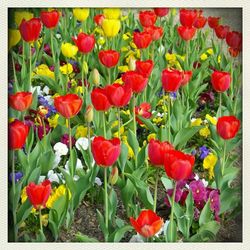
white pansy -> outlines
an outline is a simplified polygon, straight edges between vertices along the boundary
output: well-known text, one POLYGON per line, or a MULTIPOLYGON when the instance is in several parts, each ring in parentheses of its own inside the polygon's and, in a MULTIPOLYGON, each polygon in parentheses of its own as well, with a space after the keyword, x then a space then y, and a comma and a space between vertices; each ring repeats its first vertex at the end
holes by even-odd
POLYGON ((195 173, 194 179, 197 181, 198 179, 199 181, 199 176, 195 173))
POLYGON ((53 105, 54 101, 54 100, 51 95, 46 95, 48 96, 44 96, 44 97, 48 102, 49 105, 53 105))
POLYGON ((57 154, 55 154, 55 158, 53 164, 53 168, 52 166, 53 169, 57 167, 59 164, 61 160, 61 156, 57 154))
POLYGON ((39 183, 43 182, 45 180, 46 176, 40 176, 38 182, 39 183))
POLYGON ((57 174, 58 173, 56 173, 52 170, 50 170, 47 175, 47 178, 51 181, 49 182, 54 182, 59 183, 60 181, 59 182, 59 178, 57 174))
POLYGON ((83 150, 87 150, 89 145, 88 140, 86 137, 81 137, 76 141, 75 145, 78 150, 81 150, 81 147, 83 150))
POLYGON ((202 179, 202 181, 205 187, 209 186, 208 185, 208 182, 204 179, 202 179))
POLYGON ((68 149, 67 145, 64 144, 60 142, 58 142, 54 145, 53 149, 55 150, 56 155, 61 156, 63 155, 67 155, 68 151, 68 149))
POLYGON ((99 185, 97 186, 102 186, 102 182, 100 178, 98 177, 96 177, 95 180, 95 184, 99 185))
POLYGON ((50 90, 48 86, 45 86, 43 89, 43 93, 47 95, 48 95, 50 90))
POLYGON ((31 87, 31 91, 33 94, 36 90, 37 94, 38 95, 42 95, 43 94, 41 88, 41 86, 34 86, 36 87, 31 87))
MULTIPOLYGON (((81 169, 83 169, 83 167, 82 163, 80 159, 77 159, 76 166, 76 170, 81 169)), ((65 168, 67 170, 69 170, 69 159, 66 163, 65 168)))

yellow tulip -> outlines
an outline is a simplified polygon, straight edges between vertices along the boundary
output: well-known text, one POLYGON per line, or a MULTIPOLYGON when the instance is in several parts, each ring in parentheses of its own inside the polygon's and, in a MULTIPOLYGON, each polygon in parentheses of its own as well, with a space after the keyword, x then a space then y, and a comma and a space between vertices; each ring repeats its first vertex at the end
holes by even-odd
POLYGON ((34 14, 30 12, 24 11, 18 11, 14 13, 14 17, 15 23, 19 26, 24 18, 26 21, 29 20, 34 17, 34 14))
POLYGON ((104 19, 102 23, 102 28, 104 32, 107 37, 113 37, 117 35, 121 27, 121 24, 119 20, 115 19, 104 19))
POLYGON ((110 19, 119 19, 119 18, 121 14, 121 10, 118 8, 106 8, 108 9, 104 9, 103 11, 105 18, 110 19))
POLYGON ((89 9, 87 8, 74 8, 73 10, 73 14, 76 19, 81 22, 86 20, 88 18, 89 14, 89 9))
POLYGON ((21 37, 19 30, 11 29, 9 29, 8 32, 8 48, 11 49, 13 47, 20 41, 21 37))
POLYGON ((73 58, 76 54, 78 50, 78 47, 74 45, 73 45, 70 43, 63 43, 61 47, 62 54, 66 57, 71 58, 73 58))

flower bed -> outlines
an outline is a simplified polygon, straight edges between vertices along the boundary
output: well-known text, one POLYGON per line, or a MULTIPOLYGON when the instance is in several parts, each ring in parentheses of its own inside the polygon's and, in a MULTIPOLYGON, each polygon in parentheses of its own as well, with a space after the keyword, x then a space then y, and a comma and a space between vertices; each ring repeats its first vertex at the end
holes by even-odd
POLYGON ((74 234, 66 241, 95 242, 99 241, 112 242, 126 241, 149 242, 195 242, 214 241, 221 226, 241 214, 241 188, 239 184, 241 133, 241 82, 242 66, 238 57, 242 49, 242 34, 233 30, 217 17, 205 17, 202 10, 180 9, 157 8, 149 10, 126 11, 118 9, 49 9, 10 10, 9 39, 9 53, 12 67, 9 73, 9 151, 10 158, 9 175, 9 241, 60 241, 74 229, 74 234), (88 233, 88 228, 75 233, 75 224, 85 221, 94 233, 88 233), (95 237, 96 231, 103 233, 95 237))

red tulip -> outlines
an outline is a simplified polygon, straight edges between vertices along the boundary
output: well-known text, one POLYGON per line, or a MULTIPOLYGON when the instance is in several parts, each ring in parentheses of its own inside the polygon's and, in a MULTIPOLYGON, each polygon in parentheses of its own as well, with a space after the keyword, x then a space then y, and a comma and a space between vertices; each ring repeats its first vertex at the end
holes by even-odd
POLYGON ((199 17, 198 15, 194 22, 193 26, 198 29, 199 29, 203 28, 206 24, 207 20, 207 18, 201 15, 199 17))
POLYGON ((41 16, 41 20, 45 27, 50 28, 48 29, 52 29, 56 27, 59 21, 60 15, 58 11, 56 10, 52 10, 54 11, 41 11, 40 18, 41 16))
POLYGON ((161 142, 158 140, 151 139, 148 146, 148 154, 151 164, 157 167, 158 166, 162 166, 164 165, 164 161, 165 155, 168 150, 174 150, 174 148, 169 142, 165 141, 166 142, 161 142))
POLYGON ((130 217, 130 222, 131 224, 138 233, 144 237, 147 238, 154 236, 161 228, 164 223, 162 219, 155 213, 151 210, 143 210, 137 219, 130 217))
POLYGON ((231 27, 227 26, 220 25, 218 26, 214 29, 217 37, 220 39, 225 39, 227 35, 227 34, 230 30, 230 28, 231 27))
POLYGON ((234 31, 230 32, 228 32, 226 37, 226 41, 229 47, 233 48, 234 49, 241 50, 242 48, 242 33, 234 31))
POLYGON ((219 135, 221 137, 226 140, 228 140, 234 138, 238 132, 240 128, 240 120, 239 120, 234 116, 224 116, 219 118, 216 126, 217 130, 217 132, 219 135))
POLYGON ((16 150, 21 149, 24 145, 29 132, 29 126, 20 121, 16 119, 17 120, 15 120, 9 124, 8 129, 9 144, 9 148, 12 150, 16 150))
POLYGON ((98 137, 95 137, 92 143, 91 147, 94 159, 97 165, 104 167, 112 166, 118 158, 120 154, 121 148, 121 144, 119 139, 118 138, 114 138, 110 140, 106 140, 105 138, 101 136, 96 136, 98 137))
POLYGON ((147 119, 151 117, 152 115, 151 111, 150 113, 151 107, 151 105, 150 104, 145 102, 146 103, 143 103, 138 107, 139 106, 135 107, 136 121, 141 125, 144 123, 136 116, 139 115, 147 119))
POLYGON ((74 94, 65 94, 67 95, 56 97, 54 99, 54 105, 57 111, 64 117, 69 119, 77 115, 79 112, 82 106, 83 101, 82 100, 78 95, 74 94))
POLYGON ((230 73, 226 72, 218 71, 214 71, 211 76, 211 82, 213 87, 215 91, 219 92, 223 92, 229 89, 231 81, 231 78, 230 73))
POLYGON ((17 92, 17 93, 9 95, 9 103, 10 107, 14 109, 19 111, 23 111, 28 109, 32 103, 32 93, 30 92, 17 92))
POLYGON ((191 175, 193 166, 195 161, 195 157, 191 155, 187 154, 184 154, 183 152, 175 150, 167 151, 167 152, 164 159, 164 165, 166 173, 168 176, 176 181, 188 179, 187 178, 191 175))
POLYGON ((193 25, 195 21, 197 16, 197 12, 196 10, 182 9, 181 9, 179 13, 180 17, 180 21, 181 25, 187 27, 191 28, 193 25))
POLYGON ((131 98, 132 94, 132 92, 131 88, 127 85, 122 85, 115 83, 111 85, 108 85, 106 88, 109 101, 113 106, 118 107, 122 107, 126 106, 129 102, 131 98))
POLYGON ((106 17, 102 14, 99 14, 94 16, 94 21, 97 25, 101 26, 102 23, 105 18, 106 17))
POLYGON ((220 18, 222 17, 213 17, 209 16, 208 19, 208 23, 209 27, 213 29, 216 28, 219 24, 220 18))
POLYGON ((26 192, 30 202, 34 207, 36 209, 41 209, 46 207, 46 203, 50 195, 51 191, 51 184, 49 180, 46 180, 41 183, 42 184, 36 185, 35 183, 31 182, 26 188, 26 192))
POLYGON ((88 35, 82 32, 78 34, 77 38, 72 37, 72 39, 77 47, 79 51, 85 54, 89 53, 95 46, 95 38, 93 34, 92 35, 88 35))
POLYGON ((163 34, 163 29, 164 28, 155 26, 151 26, 149 27, 145 27, 144 30, 145 31, 151 34, 152 38, 152 40, 156 41, 157 40, 161 38, 163 34))
POLYGON ((104 50, 100 51, 98 56, 101 63, 106 67, 110 68, 116 66, 119 60, 120 56, 120 55, 117 51, 113 50, 104 50))
POLYGON ((154 65, 154 64, 152 60, 140 61, 138 61, 140 60, 136 61, 136 72, 137 72, 141 74, 146 78, 148 78, 150 75, 153 69, 154 65))
POLYGON ((154 10, 155 14, 159 17, 162 17, 167 15, 169 11, 169 8, 154 8, 154 10))
POLYGON ((141 74, 134 71, 127 71, 122 75, 122 79, 124 83, 130 87, 134 93, 138 93, 142 92, 145 88, 147 84, 148 80, 147 78, 146 78, 141 74))
POLYGON ((157 17, 155 13, 152 11, 140 11, 139 14, 139 19, 140 21, 142 26, 145 27, 149 27, 154 25, 156 21, 157 17))
POLYGON ((183 74, 182 78, 183 76, 181 83, 182 86, 186 85, 190 80, 192 76, 192 71, 184 71, 183 74))
POLYGON ((111 103, 109 101, 108 97, 107 88, 96 88, 92 90, 91 95, 91 100, 94 107, 97 111, 106 111, 111 107, 111 103))
POLYGON ((179 88, 181 85, 183 79, 182 72, 177 70, 174 70, 166 69, 162 71, 162 83, 163 87, 166 92, 176 92, 179 88))
POLYGON ((192 27, 191 28, 183 26, 179 26, 177 29, 179 35, 183 40, 187 41, 191 40, 194 36, 196 31, 196 29, 192 27))
POLYGON ((233 57, 237 57, 239 55, 240 51, 237 49, 236 49, 229 47, 228 50, 231 56, 233 57))
POLYGON ((25 19, 23 19, 19 27, 19 30, 23 40, 30 43, 36 41, 39 37, 41 31, 42 25, 39 18, 33 18, 25 22, 25 19))
POLYGON ((147 48, 150 44, 152 42, 152 38, 151 34, 145 31, 141 32, 134 32, 133 35, 133 41, 139 50, 140 49, 147 48))

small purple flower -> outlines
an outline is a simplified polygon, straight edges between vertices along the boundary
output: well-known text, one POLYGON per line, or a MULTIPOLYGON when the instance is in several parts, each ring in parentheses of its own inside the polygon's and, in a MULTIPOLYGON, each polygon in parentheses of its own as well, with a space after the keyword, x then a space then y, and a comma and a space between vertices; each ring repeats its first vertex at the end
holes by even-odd
POLYGON ((54 72, 55 68, 54 64, 53 66, 52 64, 49 68, 50 70, 54 72))
POLYGON ((173 101, 174 100, 177 98, 177 92, 170 92, 170 97, 173 101))
MULTIPOLYGON (((37 127, 38 135, 38 136, 41 141, 44 135, 44 130, 43 126, 37 126, 36 129, 37 127)), ((50 130, 50 126, 47 124, 45 125, 46 135, 48 134, 50 130)))
POLYGON ((199 148, 200 154, 200 159, 203 160, 210 152, 210 150, 205 146, 203 146, 199 148))
POLYGON ((192 191, 193 197, 195 202, 198 202, 206 199, 206 189, 203 182, 200 180, 196 180, 198 181, 192 181, 189 185, 189 186, 192 191))
MULTIPOLYGON (((17 182, 23 177, 23 173, 22 172, 18 172, 16 173, 15 174, 15 182, 17 182)), ((9 176, 9 181, 12 182, 12 173, 10 173, 9 176)))
POLYGON ((197 221, 199 220, 200 213, 199 209, 195 207, 194 212, 194 220, 197 221))
POLYGON ((215 212, 215 214, 218 214, 220 210, 220 198, 218 190, 214 190, 212 191, 211 191, 209 195, 210 203, 211 210, 215 212))
POLYGON ((185 180, 181 180, 177 182, 177 189, 183 189, 187 183, 187 181, 185 180))
MULTIPOLYGON (((182 196, 182 190, 178 188, 177 190, 176 188, 175 201, 175 202, 179 202, 182 196)), ((168 189, 167 191, 167 195, 171 198, 173 194, 173 189, 168 189)), ((168 196, 165 200, 166 203, 168 207, 171 207, 170 203, 168 199, 168 196)))
POLYGON ((38 95, 38 101, 40 105, 47 107, 49 105, 48 102, 44 97, 45 96, 38 95))
POLYGON ((44 51, 47 55, 52 56, 51 48, 50 48, 49 44, 45 44, 44 47, 44 51))
POLYGON ((192 150, 191 154, 194 156, 196 155, 197 151, 198 150, 193 149, 195 150, 192 150))
MULTIPOLYGON (((64 134, 61 138, 61 142, 69 147, 69 135, 68 134, 64 134)), ((71 137, 72 145, 73 147, 75 145, 76 139, 75 141, 74 137, 71 137)))

